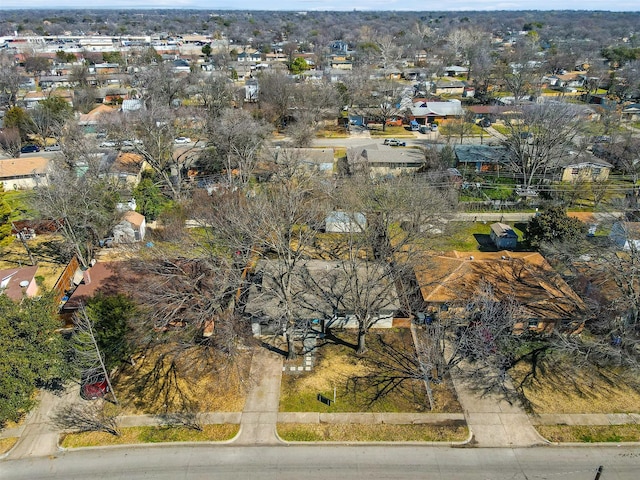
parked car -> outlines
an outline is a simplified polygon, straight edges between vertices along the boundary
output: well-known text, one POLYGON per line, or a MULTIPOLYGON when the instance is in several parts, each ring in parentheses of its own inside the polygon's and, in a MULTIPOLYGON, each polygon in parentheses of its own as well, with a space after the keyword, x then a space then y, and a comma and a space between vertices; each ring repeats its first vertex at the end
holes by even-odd
POLYGON ((484 117, 485 118, 480 119, 479 124, 481 127, 486 128, 490 127, 491 126, 491 122, 488 118, 484 117))
POLYGON ((44 150, 49 152, 50 151, 59 151, 61 150, 61 146, 60 145, 56 143, 57 144, 53 144, 45 146, 44 150))
POLYGON ((384 145, 393 146, 406 146, 406 142, 397 140, 398 139, 385 139, 383 143, 384 145))
POLYGON ((174 143, 179 144, 186 144, 191 143, 191 139, 187 137, 177 137, 176 139, 175 137, 174 143))
POLYGON ((109 385, 103 372, 97 372, 94 370, 87 370, 82 373, 81 378, 80 396, 86 400, 92 400, 104 397, 109 391, 109 385))
POLYGON ((438 131, 438 125, 433 123, 431 125, 430 123, 430 128, 432 132, 438 131))
POLYGON ((112 148, 117 147, 117 143, 113 141, 104 141, 98 146, 101 148, 112 148))
POLYGON ((37 145, 33 144, 23 145, 20 151, 22 153, 30 153, 39 152, 41 148, 37 145))

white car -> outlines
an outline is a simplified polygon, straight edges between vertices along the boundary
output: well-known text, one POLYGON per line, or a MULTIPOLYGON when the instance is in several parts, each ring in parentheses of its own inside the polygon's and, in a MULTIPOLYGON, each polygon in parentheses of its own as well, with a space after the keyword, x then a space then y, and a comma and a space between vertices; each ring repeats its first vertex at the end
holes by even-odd
POLYGON ((101 148, 112 148, 117 146, 117 143, 112 141, 104 141, 106 142, 102 142, 99 146, 101 148))
POLYGON ((191 139, 187 137, 177 137, 176 139, 175 137, 174 143, 179 144, 184 144, 191 143, 191 139))

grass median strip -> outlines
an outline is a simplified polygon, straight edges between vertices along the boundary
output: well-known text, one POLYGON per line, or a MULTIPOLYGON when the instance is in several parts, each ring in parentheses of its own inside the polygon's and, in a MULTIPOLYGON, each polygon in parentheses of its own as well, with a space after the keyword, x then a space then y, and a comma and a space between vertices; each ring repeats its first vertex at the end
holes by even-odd
POLYGON ((606 442, 640 442, 640 425, 634 424, 627 425, 543 425, 535 427, 543 437, 552 442, 567 443, 581 442, 585 443, 606 442))
POLYGON ((18 437, 7 437, 9 438, 4 438, 0 439, 0 455, 8 452, 16 443, 18 439, 18 437))
POLYGON ((184 427, 172 426, 143 426, 119 428, 120 436, 115 436, 102 432, 86 432, 62 434, 60 445, 65 448, 73 448, 130 444, 149 443, 176 442, 221 441, 231 440, 239 432, 239 425, 235 424, 203 425, 201 431, 184 427))
POLYGON ((393 442, 413 441, 426 442, 441 442, 464 441, 468 436, 468 430, 466 426, 403 425, 375 424, 310 424, 282 423, 277 426, 278 435, 285 441, 312 442, 393 442))

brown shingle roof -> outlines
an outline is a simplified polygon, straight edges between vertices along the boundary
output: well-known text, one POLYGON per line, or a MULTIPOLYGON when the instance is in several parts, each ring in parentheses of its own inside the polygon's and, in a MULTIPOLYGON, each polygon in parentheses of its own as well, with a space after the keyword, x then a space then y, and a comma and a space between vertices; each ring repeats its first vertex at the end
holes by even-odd
POLYGON ((531 252, 460 252, 454 251, 440 255, 426 256, 423 264, 416 269, 416 276, 424 301, 428 303, 443 304, 454 304, 465 303, 474 296, 478 287, 483 281, 491 284, 497 297, 511 296, 537 317, 552 319, 568 318, 574 311, 583 309, 583 302, 559 276, 539 253, 531 252))
POLYGON ((0 160, 0 178, 5 178, 21 176, 28 176, 34 174, 43 174, 45 173, 49 163, 49 159, 42 157, 26 157, 24 158, 13 158, 0 160))

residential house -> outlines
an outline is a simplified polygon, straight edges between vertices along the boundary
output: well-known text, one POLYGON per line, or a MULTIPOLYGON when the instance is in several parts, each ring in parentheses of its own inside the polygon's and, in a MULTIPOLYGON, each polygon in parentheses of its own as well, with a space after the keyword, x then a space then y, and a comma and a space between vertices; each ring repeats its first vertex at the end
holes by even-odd
POLYGON ((26 93, 22 99, 22 103, 26 109, 32 109, 36 107, 39 102, 51 96, 57 96, 63 98, 66 102, 73 106, 73 92, 69 90, 59 89, 51 92, 45 91, 31 91, 26 93))
POLYGON ((64 314, 69 314, 77 310, 82 305, 86 304, 88 300, 98 293, 102 293, 108 295, 112 295, 118 293, 129 293, 130 283, 128 280, 131 273, 123 267, 126 265, 122 261, 102 262, 95 262, 87 269, 80 268, 76 261, 73 265, 78 265, 72 277, 69 289, 73 291, 68 294, 65 302, 60 311, 64 314))
POLYGON ((425 255, 421 265, 415 268, 416 278, 426 310, 434 315, 450 316, 454 318, 465 310, 483 284, 491 285, 495 299, 513 298, 523 307, 520 317, 513 326, 514 333, 530 330, 540 332, 550 332, 557 328, 561 331, 573 333, 580 331, 584 324, 583 314, 585 310, 584 304, 580 298, 555 271, 542 255, 536 252, 512 252, 504 250, 497 252, 464 252, 454 251, 442 254, 425 255))
POLYGON ((237 59, 238 62, 242 62, 257 63, 261 61, 262 57, 261 53, 257 51, 252 51, 254 52, 242 52, 238 54, 237 59))
POLYGON ((431 123, 435 120, 439 120, 454 117, 459 117, 464 115, 464 111, 459 100, 452 99, 452 100, 445 102, 422 101, 414 103, 412 107, 409 108, 409 114, 410 120, 415 120, 422 124, 431 123))
POLYGON ((411 148, 394 147, 385 145, 372 144, 366 146, 350 148, 347 153, 347 161, 349 169, 353 173, 367 174, 372 177, 383 177, 396 176, 408 173, 414 173, 425 165, 425 160, 424 155, 421 151, 411 148))
POLYGON ((354 212, 333 211, 325 218, 325 231, 329 233, 356 233, 364 231, 367 225, 366 216, 362 213, 354 212))
POLYGON ((329 175, 333 174, 334 166, 334 152, 333 148, 275 148, 270 150, 269 160, 270 160, 286 169, 300 167, 312 172, 317 172, 329 175))
POLYGON ((434 86, 436 95, 441 95, 445 94, 450 95, 462 95, 466 86, 465 82, 459 81, 440 80, 436 81, 434 86))
POLYGON ((566 182, 577 182, 581 181, 585 182, 602 181, 606 181, 613 166, 612 164, 604 160, 598 158, 589 152, 575 152, 571 151, 568 155, 557 162, 557 167, 561 173, 561 181, 566 182))
POLYGON ((29 266, 31 267, 13 268, 0 270, 0 295, 5 295, 15 301, 20 301, 24 296, 33 297, 37 295, 39 290, 35 278, 38 266, 29 266))
POLYGON ((146 221, 144 215, 134 211, 127 211, 124 214, 120 223, 113 228, 113 243, 131 243, 140 242, 144 239, 146 231, 146 221))
POLYGON ((0 181, 3 183, 5 191, 12 190, 32 189, 39 184, 46 184, 47 180, 47 173, 49 165, 49 159, 42 157, 25 157, 23 158, 18 158, 0 159, 0 181))
POLYGON ((444 71, 447 76, 451 77, 462 76, 467 75, 468 71, 469 71, 467 67, 453 65, 451 66, 444 67, 444 71))
POLYGON ((85 133, 96 133, 97 127, 101 121, 101 117, 105 117, 117 111, 115 108, 107 105, 100 105, 85 114, 80 114, 78 118, 78 125, 82 127, 85 133))
POLYGON ((133 188, 140 182, 141 178, 142 172, 147 165, 141 155, 135 153, 119 151, 114 158, 110 156, 106 156, 105 161, 108 163, 103 168, 108 171, 109 176, 131 188, 133 188))
POLYGON ((640 250, 640 222, 635 222, 619 221, 614 223, 610 231, 609 238, 615 246, 621 249, 629 251, 630 250, 640 250))
POLYGON ((630 122, 636 122, 640 120, 640 103, 634 103, 624 106, 622 109, 622 120, 630 122))
MULTIPOLYGON (((363 265, 352 272, 345 269, 339 261, 306 260, 291 272, 291 288, 290 295, 293 305, 293 315, 299 331, 311 327, 322 333, 329 328, 357 328, 358 322, 353 312, 355 299, 351 292, 349 279, 356 275, 361 281, 361 285, 370 284, 372 302, 371 321, 374 328, 390 328, 404 325, 407 319, 398 317, 400 305, 394 283, 389 278, 381 266, 363 265)), ((253 334, 257 336, 268 334, 282 334, 285 320, 283 316, 284 302, 274 279, 286 273, 283 264, 277 261, 261 260, 256 267, 255 283, 250 286, 244 313, 250 316, 253 334)))
POLYGON ((474 169, 477 173, 484 172, 499 171, 501 167, 508 162, 507 153, 505 147, 485 145, 456 145, 454 149, 457 167, 462 170, 474 169))
POLYGON ((490 225, 491 232, 489 236, 498 249, 511 250, 517 248, 518 236, 510 226, 503 223, 498 222, 490 225))

